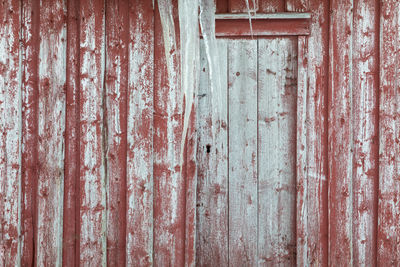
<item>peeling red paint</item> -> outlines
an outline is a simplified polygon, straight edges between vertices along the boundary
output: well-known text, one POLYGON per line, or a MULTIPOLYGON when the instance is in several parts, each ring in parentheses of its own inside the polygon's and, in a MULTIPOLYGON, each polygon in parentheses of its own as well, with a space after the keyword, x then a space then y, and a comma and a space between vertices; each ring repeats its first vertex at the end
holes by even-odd
MULTIPOLYGON (((266 65, 258 71, 231 67, 224 88, 232 88, 221 97, 232 105, 216 121, 208 102, 211 95, 203 87, 195 98, 182 97, 181 49, 178 10, 179 0, 136 1, 60 1, 7 0, 0 3, 0 222, 0 266, 38 266, 56 263, 65 266, 93 265, 144 266, 160 265, 191 266, 258 264, 279 264, 323 266, 349 265, 388 266, 400 264, 399 243, 400 230, 399 193, 400 169, 398 165, 400 116, 398 91, 399 29, 400 4, 388 1, 360 0, 332 1, 302 0, 248 1, 252 14, 311 12, 311 18, 289 19, 252 19, 252 30, 247 17, 235 20, 217 17, 216 35, 252 45, 259 40, 280 40, 286 38, 296 45, 284 60, 298 62, 297 67, 284 66, 281 70, 266 65), (267 128, 294 118, 287 164, 296 168, 294 183, 273 183, 263 180, 257 185, 260 164, 259 137, 247 131, 250 126, 267 128), (288 105, 288 109, 261 115, 248 95, 233 102, 234 87, 240 79, 258 80, 258 75, 277 76, 281 71, 298 73, 282 80, 282 105, 288 105), (258 201, 268 189, 279 198, 267 200, 277 208, 271 216, 278 222, 277 232, 288 231, 268 247, 263 245, 276 236, 266 233, 263 241, 255 220, 264 204, 258 201), (175 45, 166 44, 159 7, 171 3, 175 45), (229 153, 242 144, 244 154, 234 160, 229 153), (233 176, 239 171, 248 180, 235 184, 233 176), (234 129, 244 136, 235 139, 227 134, 234 129), (235 104, 243 108, 234 113, 235 104), (190 119, 185 126, 185 114, 190 119), (297 105, 290 106, 294 98, 297 105), (238 204, 232 196, 240 198, 238 204)), ((247 3, 243 0, 218 0, 217 13, 247 14, 247 3)), ((221 42, 221 60, 231 57, 240 48, 221 42)), ((246 49, 246 62, 255 61, 254 49, 246 49)), ((201 78, 207 73, 206 58, 202 58, 201 78)), ((288 170, 281 168, 274 175, 281 177, 288 170)))

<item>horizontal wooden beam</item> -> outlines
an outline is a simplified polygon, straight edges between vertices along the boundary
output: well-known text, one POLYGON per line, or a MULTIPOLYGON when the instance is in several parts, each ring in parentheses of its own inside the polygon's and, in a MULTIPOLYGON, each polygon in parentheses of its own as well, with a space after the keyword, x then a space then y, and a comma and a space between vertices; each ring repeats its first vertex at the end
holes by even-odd
MULTIPOLYGON (((300 13, 296 12, 285 12, 281 13, 251 14, 251 18, 252 20, 267 19, 283 19, 287 20, 300 19, 311 19, 311 13, 307 12, 300 13)), ((216 14, 215 17, 216 20, 225 20, 240 19, 244 19, 248 20, 249 18, 249 14, 247 13, 230 13, 228 14, 216 14)))
POLYGON ((309 26, 311 18, 311 13, 272 13, 270 14, 252 14, 249 18, 249 14, 216 14, 215 19, 215 29, 217 37, 232 37, 255 36, 282 36, 305 35, 309 35, 310 31, 309 26), (250 17, 251 19, 251 25, 250 22, 250 17))

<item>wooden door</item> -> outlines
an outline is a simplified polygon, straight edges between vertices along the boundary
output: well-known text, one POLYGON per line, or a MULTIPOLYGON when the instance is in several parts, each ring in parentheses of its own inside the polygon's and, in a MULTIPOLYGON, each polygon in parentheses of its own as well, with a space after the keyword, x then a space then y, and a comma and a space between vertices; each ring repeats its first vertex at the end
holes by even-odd
POLYGON ((213 115, 213 96, 209 83, 209 71, 204 44, 201 49, 201 68, 198 116, 198 206, 198 265, 215 265, 248 266, 278 264, 289 266, 295 264, 296 252, 296 146, 297 94, 297 37, 271 37, 251 39, 218 39, 220 76, 223 83, 219 115, 220 123, 216 125, 209 125, 213 115))

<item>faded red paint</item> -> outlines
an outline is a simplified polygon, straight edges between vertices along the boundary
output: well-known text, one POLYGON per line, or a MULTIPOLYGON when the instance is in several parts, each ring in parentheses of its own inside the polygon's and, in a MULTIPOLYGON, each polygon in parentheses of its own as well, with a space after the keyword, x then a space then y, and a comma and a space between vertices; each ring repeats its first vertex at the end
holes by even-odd
MULTIPOLYGON (((310 175, 316 181, 307 183, 307 197, 310 201, 306 203, 307 209, 313 212, 307 212, 307 224, 298 219, 300 226, 303 230, 305 235, 305 242, 303 247, 298 245, 297 256, 297 263, 300 265, 308 263, 319 264, 326 267, 328 263, 328 171, 328 101, 329 39, 329 1, 312 0, 306 4, 301 4, 305 1, 286 1, 293 6, 304 5, 304 10, 311 10, 313 13, 310 28, 310 35, 307 40, 308 44, 308 93, 309 99, 307 108, 308 114, 306 127, 308 132, 307 145, 306 149, 309 156, 306 162, 310 175)), ((288 4, 288 11, 294 11, 296 10, 290 9, 288 4)))
POLYGON ((308 19, 287 20, 278 20, 280 19, 272 20, 252 20, 252 31, 250 30, 249 25, 248 19, 232 20, 216 19, 216 35, 220 37, 241 37, 255 35, 275 35, 277 36, 282 35, 286 36, 291 35, 309 35, 309 23, 308 19))
POLYGON ((351 99, 352 93, 351 89, 352 57, 351 50, 353 46, 351 39, 351 27, 353 19, 352 14, 352 1, 335 1, 330 4, 333 11, 330 23, 331 27, 330 32, 330 57, 331 55, 329 94, 330 121, 329 142, 329 168, 330 172, 329 187, 329 212, 330 234, 329 245, 330 250, 329 257, 329 264, 338 265, 347 265, 351 264, 352 222, 351 201, 352 193, 351 189, 352 181, 352 159, 351 155, 352 143, 352 112, 351 99), (340 88, 340 90, 333 90, 336 88, 340 88))
POLYGON ((0 32, 1 47, 0 58, 0 85, 1 89, 0 112, 1 116, 0 127, 0 210, 1 214, 0 221, 1 225, 0 236, 0 263, 6 262, 10 265, 16 265, 19 261, 18 257, 19 241, 19 201, 18 197, 19 191, 19 179, 5 179, 6 176, 19 177, 21 174, 19 153, 22 147, 21 141, 19 137, 22 133, 20 131, 21 118, 19 80, 19 70, 18 72, 20 46, 19 41, 20 15, 19 11, 21 2, 17 1, 9 0, 1 3, 0 20, 1 25, 0 32))
POLYGON ((38 171, 37 167, 38 163, 38 158, 37 148, 38 138, 37 134, 38 128, 38 73, 39 23, 39 1, 22 1, 22 24, 24 28, 23 40, 24 56, 22 60, 23 67, 22 74, 22 93, 23 97, 22 126, 23 134, 22 141, 24 146, 21 163, 22 174, 21 178, 22 184, 21 188, 23 197, 21 204, 21 231, 23 235, 21 262, 22 265, 31 265, 35 263, 34 254, 37 232, 37 219, 36 208, 38 171))
POLYGON ((105 157, 106 165, 105 164, 108 192, 106 201, 108 210, 107 219, 107 265, 112 266, 126 266, 126 212, 127 162, 127 119, 128 111, 127 106, 128 102, 129 54, 129 18, 130 6, 128 1, 107 1, 105 8, 106 17, 105 26, 106 37, 105 80, 105 87, 104 120, 105 146, 108 147, 105 157))
MULTIPOLYGON (((155 7, 156 12, 155 19, 155 41, 154 60, 155 64, 154 99, 154 137, 153 141, 154 155, 154 250, 154 265, 161 265, 165 264, 170 265, 183 266, 185 262, 185 209, 186 205, 185 186, 184 178, 180 176, 180 172, 184 173, 183 168, 180 164, 180 140, 182 137, 182 131, 183 123, 182 119, 183 111, 178 102, 180 98, 180 68, 173 70, 175 73, 168 72, 168 68, 175 66, 179 66, 180 59, 179 50, 179 38, 176 39, 175 48, 173 44, 170 51, 165 51, 164 47, 163 30, 161 24, 160 12, 157 12, 159 8, 160 2, 155 7)), ((175 33, 179 33, 179 26, 177 5, 178 1, 172 0, 172 18, 175 29, 175 33)))
POLYGON ((153 200, 154 196, 153 187, 153 111, 154 43, 154 11, 151 1, 136 0, 131 3, 129 19, 129 77, 128 104, 128 127, 127 182, 127 239, 127 266, 151 266, 153 262, 153 200))
POLYGON ((65 156, 64 191, 64 215, 69 220, 64 220, 63 229, 63 262, 65 266, 74 266, 78 261, 76 255, 79 255, 79 247, 76 241, 79 234, 79 202, 77 201, 79 194, 79 141, 80 137, 79 132, 79 82, 80 78, 79 67, 79 1, 68 1, 67 12, 67 45, 66 58, 68 67, 66 71, 66 103, 65 156))
POLYGON ((79 121, 80 150, 79 157, 80 168, 79 183, 79 243, 79 253, 76 259, 77 263, 85 265, 93 264, 100 265, 105 263, 107 252, 103 249, 106 245, 106 234, 105 230, 106 218, 106 199, 105 184, 106 172, 104 163, 106 150, 102 147, 106 144, 104 124, 104 86, 102 78, 105 74, 104 69, 105 58, 104 19, 105 10, 104 1, 98 0, 80 1, 80 17, 79 21, 80 43, 80 62, 79 121))
POLYGON ((400 231, 399 227, 400 221, 399 203, 400 195, 400 175, 398 159, 400 146, 399 125, 400 120, 399 111, 399 77, 398 64, 400 55, 398 50, 399 28, 398 22, 400 9, 399 2, 382 2, 380 8, 380 48, 379 105, 379 179, 378 203, 377 256, 377 264, 380 266, 398 265, 400 261, 399 237, 400 231))
MULTIPOLYGON (((0 265, 38 266, 61 261, 65 267, 94 264, 147 266, 160 265, 188 266, 214 264, 235 265, 236 254, 229 258, 229 211, 209 208, 204 211, 209 228, 197 228, 197 216, 203 205, 219 205, 228 201, 227 178, 208 187, 204 178, 210 163, 199 155, 197 148, 213 150, 199 134, 211 136, 211 131, 196 128, 200 118, 212 125, 212 115, 198 116, 196 100, 191 109, 189 130, 181 153, 184 107, 181 102, 178 0, 172 1, 177 48, 165 54, 162 24, 156 0, 154 8, 151 1, 59 1, 7 0, 0 4, 0 41, 9 41, 6 51, 0 51, 1 57, 13 63, 0 65, 0 76, 8 78, 0 93, 8 102, 0 102, 2 110, 0 160, 0 221, 0 265), (54 113, 55 102, 64 105, 65 117, 54 113), (177 75, 169 80, 166 56, 177 75), (65 73, 65 84, 58 84, 59 73, 65 73), (65 40, 54 38, 66 28, 65 40), (65 169, 58 169, 55 158, 62 160, 65 169), (61 236, 62 248, 51 242, 61 236), (61 58, 66 58, 65 69, 60 71, 61 58), (57 220, 62 220, 62 227, 52 227, 57 220), (63 197, 58 186, 63 181, 63 197), (210 240, 195 239, 209 235, 210 240), (7 105, 16 101, 20 106, 7 105)), ((284 21, 270 21, 268 35, 299 35, 298 59, 297 134, 296 152, 297 164, 296 241, 297 265, 329 266, 372 265, 387 266, 400 264, 399 168, 398 164, 399 142, 398 52, 400 4, 396 2, 367 0, 343 1, 294 0, 256 1, 249 0, 249 7, 258 13, 279 12, 312 12, 311 19, 284 21)), ((251 34, 260 35, 265 28, 265 21, 252 20, 252 33, 247 20, 231 21, 221 19, 216 22, 216 35, 251 39, 251 34)), ((217 13, 247 13, 246 1, 242 0, 217 1, 217 13)), ((278 252, 273 258, 261 258, 266 261, 284 261, 278 252)), ((222 133, 230 127, 224 122, 216 131, 222 133)), ((254 205, 254 198, 245 197, 246 206, 254 205)), ((276 117, 266 117, 264 122, 273 123, 276 117)), ((290 191, 285 184, 276 191, 290 191)), ((217 158, 222 165, 228 159, 217 158)))

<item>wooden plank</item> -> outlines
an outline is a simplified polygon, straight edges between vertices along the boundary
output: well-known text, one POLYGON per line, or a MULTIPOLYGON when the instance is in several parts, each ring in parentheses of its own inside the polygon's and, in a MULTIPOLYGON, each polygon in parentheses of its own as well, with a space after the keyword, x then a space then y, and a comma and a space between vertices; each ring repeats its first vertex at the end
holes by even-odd
POLYGON ((261 13, 272 13, 281 12, 285 11, 285 0, 258 0, 259 9, 258 12, 261 13))
POLYGON ((317 265, 328 266, 328 171, 327 167, 328 159, 328 123, 327 114, 328 78, 328 37, 328 23, 329 1, 311 0, 307 9, 313 12, 310 28, 311 32, 306 40, 299 36, 299 43, 298 58, 299 62, 298 71, 298 141, 299 139, 297 152, 299 163, 298 161, 297 218, 298 223, 297 230, 297 264, 301 266, 308 265, 317 265))
POLYGON ((338 266, 345 266, 353 264, 352 244, 354 243, 352 234, 353 198, 353 185, 352 181, 353 173, 353 130, 352 107, 353 99, 352 82, 353 78, 352 73, 353 69, 352 58, 353 53, 352 49, 353 45, 352 35, 353 27, 353 1, 336 1, 331 1, 330 40, 330 44, 329 103, 329 174, 329 238, 329 265, 338 266))
POLYGON ((257 263, 257 230, 258 225, 257 214, 257 188, 258 184, 257 177, 257 40, 236 40, 228 43, 228 92, 229 146, 228 150, 229 156, 229 263, 235 266, 251 266, 257 263))
POLYGON ((196 124, 197 102, 197 97, 199 82, 199 55, 200 49, 199 26, 199 4, 190 0, 179 0, 179 33, 180 45, 181 93, 181 101, 183 113, 182 121, 183 125, 181 141, 181 172, 185 185, 185 219, 185 234, 184 238, 185 248, 184 252, 185 256, 184 261, 185 266, 196 266, 196 253, 195 249, 196 243, 196 212, 197 164, 196 159, 197 143, 196 124))
POLYGON ((297 81, 297 38, 275 38, 271 39, 258 39, 258 138, 258 222, 258 250, 259 264, 266 265, 295 265, 296 259, 296 144, 296 132, 297 81))
POLYGON ((222 19, 217 19, 215 28, 216 36, 221 37, 240 37, 263 36, 276 36, 305 35, 309 35, 310 32, 308 19, 258 19, 252 20, 252 26, 250 29, 249 19, 228 19, 230 20, 222 19))
POLYGON ((19 37, 20 25, 20 1, 5 1, 0 4, 0 115, 0 210, 1 215, 0 220, 1 224, 0 231, 0 264, 4 266, 17 266, 20 262, 19 254, 20 246, 19 237, 20 231, 19 208, 21 193, 20 188, 21 166, 21 101, 20 51, 19 37))
POLYGON ((381 3, 380 14, 380 79, 379 126, 380 161, 379 170, 379 195, 377 249, 377 262, 378 266, 395 266, 400 264, 400 249, 399 245, 400 221, 399 203, 400 199, 400 166, 399 161, 400 147, 399 142, 400 116, 400 111, 399 107, 400 99, 398 92, 399 80, 399 65, 400 56, 398 46, 400 39, 399 26, 400 3, 393 1, 386 1, 381 3))
MULTIPOLYGON (((251 17, 252 21, 255 20, 269 20, 278 19, 283 20, 304 19, 310 19, 311 17, 311 13, 307 12, 293 12, 291 13, 285 12, 283 13, 278 13, 256 14, 252 14, 251 17)), ((248 20, 250 16, 246 13, 228 13, 226 14, 216 14, 215 17, 216 20, 233 20, 237 19, 248 20)))
POLYGON ((126 196, 127 174, 126 170, 127 156, 127 105, 129 58, 128 60, 129 32, 129 3, 125 1, 110 0, 106 2, 105 17, 106 48, 105 85, 105 110, 104 125, 106 154, 105 157, 106 165, 107 209, 107 265, 112 266, 124 266, 126 259, 126 196))
POLYGON ((357 266, 376 266, 376 237, 377 215, 378 163, 378 158, 379 142, 377 141, 378 135, 378 87, 379 82, 378 53, 379 49, 378 45, 379 37, 379 2, 372 0, 354 1, 353 40, 353 77, 358 77, 352 80, 353 94, 352 100, 353 108, 353 118, 352 125, 354 133, 353 138, 353 213, 353 264, 357 266))
MULTIPOLYGON (((297 252, 296 263, 300 266, 307 266, 309 261, 308 257, 309 253, 309 235, 308 222, 309 212, 308 208, 309 202, 307 198, 309 194, 309 188, 310 184, 308 178, 309 178, 307 165, 308 139, 307 117, 308 113, 307 106, 308 100, 308 57, 307 51, 308 45, 306 37, 298 37, 298 47, 297 56, 298 60, 297 89, 297 119, 296 124, 297 128, 296 143, 296 180, 297 190, 296 217, 297 221, 296 234, 296 248, 297 252)), ((312 199, 311 202, 319 200, 312 199)))
POLYGON ((304 12, 310 10, 311 10, 314 12, 318 10, 308 8, 310 7, 310 3, 314 1, 315 0, 285 0, 285 10, 289 12, 304 12))
POLYGON ((21 162, 21 188, 22 192, 21 207, 21 265, 25 266, 29 266, 33 264, 37 237, 36 233, 37 221, 37 204, 38 161, 38 104, 38 75, 39 29, 39 1, 34 1, 28 0, 22 2, 22 23, 23 27, 22 36, 23 40, 22 77, 22 96, 23 100, 22 115, 22 142, 23 144, 21 162))
POLYGON ((79 234, 78 223, 80 218, 78 204, 79 206, 79 141, 80 137, 79 128, 79 122, 80 118, 79 109, 79 97, 80 91, 79 85, 80 81, 79 72, 79 50, 80 46, 79 25, 79 1, 68 1, 67 8, 67 51, 66 60, 67 64, 66 75, 66 94, 65 137, 64 183, 63 234, 63 249, 62 253, 63 259, 63 265, 68 266, 74 266, 76 262, 79 262, 79 254, 77 253, 79 246, 76 241, 79 234))
POLYGON ((39 68, 39 82, 38 137, 38 150, 39 172, 37 204, 38 208, 36 261, 38 265, 61 264, 62 260, 62 236, 64 172, 64 140, 65 118, 65 85, 66 79, 65 75, 66 67, 65 61, 66 53, 66 26, 64 1, 41 1, 40 10, 40 27, 39 68))
POLYGON ((93 0, 89 1, 81 1, 80 6, 80 115, 80 182, 79 186, 80 204, 80 226, 79 251, 80 259, 79 263, 83 265, 106 265, 106 214, 105 210, 106 204, 105 184, 104 151, 103 107, 104 61, 104 1, 98 0, 93 0))
POLYGON ((160 265, 183 266, 185 259, 185 193, 185 182, 181 173, 181 157, 182 119, 183 112, 182 107, 182 98, 180 84, 180 73, 179 40, 177 25, 178 25, 177 0, 157 1, 155 17, 155 48, 154 52, 155 62, 154 98, 154 136, 153 140, 154 154, 154 249, 154 265, 160 265))
POLYGON ((153 161, 153 104, 154 46, 154 13, 151 1, 135 0, 129 7, 130 11, 129 48, 129 80, 128 103, 128 143, 127 166, 127 246, 127 266, 151 266, 153 262, 153 161))
MULTIPOLYGON (((194 99, 190 109, 189 122, 187 132, 187 137, 185 138, 184 151, 183 157, 185 157, 183 166, 185 183, 185 202, 186 206, 185 215, 185 266, 196 266, 196 231, 197 227, 196 222, 197 213, 196 215, 197 185, 197 163, 196 159, 197 149, 197 134, 196 123, 197 101, 197 91, 195 87, 196 92, 188 97, 194 97, 194 99)), ((193 79, 192 81, 194 85, 199 81, 193 79)), ((196 69, 194 69, 195 73, 198 74, 196 69)), ((185 99, 185 105, 187 102, 185 97, 185 99)), ((195 66, 199 68, 199 65, 195 66)))
POLYGON ((197 125, 198 145, 197 161, 198 167, 197 212, 197 264, 200 266, 228 266, 228 161, 227 104, 227 85, 228 79, 227 75, 228 59, 227 41, 222 39, 218 39, 218 60, 220 69, 221 91, 220 99, 217 97, 215 92, 211 92, 210 71, 204 42, 201 42, 200 61, 200 83, 198 97, 197 125), (219 105, 220 109, 219 114, 215 114, 215 109, 216 101, 221 101, 219 105), (217 119, 221 121, 214 121, 217 119))

